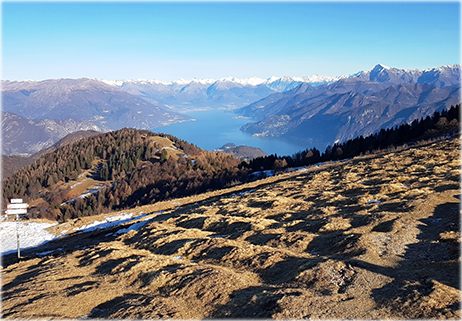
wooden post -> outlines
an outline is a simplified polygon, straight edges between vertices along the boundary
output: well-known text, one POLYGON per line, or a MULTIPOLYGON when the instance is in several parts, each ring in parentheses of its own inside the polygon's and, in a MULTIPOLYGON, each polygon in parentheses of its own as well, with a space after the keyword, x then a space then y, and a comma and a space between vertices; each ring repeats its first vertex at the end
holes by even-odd
POLYGON ((19 232, 19 214, 16 214, 16 223, 17 239, 17 247, 18 263, 20 259, 20 249, 19 232))

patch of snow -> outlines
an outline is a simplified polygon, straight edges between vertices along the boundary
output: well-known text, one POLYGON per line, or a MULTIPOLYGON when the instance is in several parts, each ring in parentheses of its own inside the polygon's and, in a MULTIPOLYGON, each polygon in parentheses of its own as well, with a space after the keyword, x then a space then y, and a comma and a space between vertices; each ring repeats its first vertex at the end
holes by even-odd
POLYGON ((132 220, 133 213, 127 214, 124 214, 126 213, 118 215, 105 217, 105 221, 94 221, 93 223, 79 227, 74 228, 73 231, 77 231, 86 232, 93 231, 99 229, 103 229, 112 227, 128 222, 132 220))
MULTIPOLYGON (((18 224, 20 247, 21 250, 37 246, 45 243, 55 238, 55 235, 47 231, 45 229, 58 224, 59 223, 48 223, 26 222, 19 222, 18 224)), ((17 251, 16 222, 1 222, 0 224, 1 254, 3 255, 15 252, 17 251)))
POLYGON ((238 195, 242 195, 254 192, 255 190, 256 189, 252 189, 250 190, 244 191, 237 194, 238 195))
POLYGON ((95 79, 98 80, 108 85, 116 87, 121 87, 124 83, 126 81, 122 80, 111 80, 99 79, 95 79))
POLYGON ((53 250, 49 250, 51 251, 39 252, 41 253, 36 253, 37 256, 45 256, 54 252, 53 250))
POLYGON ((78 182, 74 183, 76 184, 71 185, 70 189, 71 188, 72 189, 78 185, 82 184, 84 182, 82 181, 78 182))
POLYGON ((116 234, 120 234, 127 233, 132 230, 137 231, 142 227, 148 223, 149 223, 150 220, 152 220, 152 218, 150 218, 133 224, 127 228, 122 229, 116 232, 116 234))
MULTIPOLYGON (((230 197, 239 196, 246 194, 251 193, 255 191, 255 189, 251 189, 251 190, 244 191, 236 193, 231 194, 230 197)), ((224 198, 228 198, 226 197, 221 197, 224 198)))
MULTIPOLYGON (((52 226, 58 225, 58 223, 18 222, 19 228, 20 246, 21 250, 39 246, 54 239, 65 237, 68 230, 63 230, 59 235, 55 235, 45 230, 52 226)), ((149 214, 142 213, 140 215, 133 217, 133 213, 128 214, 124 213, 119 215, 105 217, 105 221, 95 221, 90 224, 75 228, 71 231, 76 231, 87 232, 99 229, 109 228, 142 218, 149 214)), ((16 222, 7 222, 0 222, 1 255, 5 255, 17 251, 16 230, 16 222)), ((144 220, 133 224, 129 228, 118 230, 117 235, 132 230, 137 230, 149 222, 153 218, 145 218, 144 220)), ((165 211, 160 211, 151 213, 150 214, 160 214, 165 211)), ((39 255, 47 255, 46 251, 36 254, 39 255)), ((114 235, 114 233, 110 233, 105 236, 114 235)))

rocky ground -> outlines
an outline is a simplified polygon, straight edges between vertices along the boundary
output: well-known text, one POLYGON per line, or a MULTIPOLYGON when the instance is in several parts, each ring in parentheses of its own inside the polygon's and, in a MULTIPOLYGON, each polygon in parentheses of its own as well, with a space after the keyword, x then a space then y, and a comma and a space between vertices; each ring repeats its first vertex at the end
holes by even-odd
MULTIPOLYGON (((277 318, 282 319, 323 318, 328 319, 439 318, 460 319, 460 165, 460 139, 454 139, 383 155, 369 156, 284 174, 225 190, 133 209, 137 213, 150 213, 137 220, 108 229, 75 233, 48 243, 39 248, 23 251, 23 259, 17 264, 14 254, 3 257, 2 280, 2 318, 133 318, 137 319, 160 318, 196 319, 201 318, 277 318)), ((96 218, 85 218, 51 227, 58 233, 87 223, 96 218)))

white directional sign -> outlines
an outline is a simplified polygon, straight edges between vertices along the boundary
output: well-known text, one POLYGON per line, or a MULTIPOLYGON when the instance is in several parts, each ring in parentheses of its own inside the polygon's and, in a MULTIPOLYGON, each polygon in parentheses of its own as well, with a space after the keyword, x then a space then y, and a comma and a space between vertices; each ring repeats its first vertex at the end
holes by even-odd
POLYGON ((28 204, 24 203, 14 203, 12 204, 8 204, 7 207, 9 209, 21 209, 28 208, 29 206, 28 204))
POLYGON ((18 214, 27 214, 27 208, 21 208, 17 209, 9 209, 4 212, 9 215, 18 214))
POLYGON ((13 203, 23 203, 23 199, 11 199, 10 202, 13 203))

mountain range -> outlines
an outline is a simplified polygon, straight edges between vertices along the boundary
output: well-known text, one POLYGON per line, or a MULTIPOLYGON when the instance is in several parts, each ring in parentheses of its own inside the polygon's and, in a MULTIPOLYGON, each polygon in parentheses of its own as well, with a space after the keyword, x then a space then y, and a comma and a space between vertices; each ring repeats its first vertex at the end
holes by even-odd
POLYGON ((324 147, 329 144, 372 133, 386 127, 395 126, 449 107, 460 102, 460 65, 451 65, 425 70, 409 70, 387 67, 380 64, 369 71, 361 71, 352 75, 336 77, 321 76, 256 78, 240 79, 235 78, 178 80, 169 82, 157 80, 108 80, 83 78, 79 79, 54 79, 39 81, 2 81, 2 111, 3 155, 29 155, 49 147, 69 133, 82 130, 108 131, 128 127, 143 129, 152 129, 173 123, 191 120, 184 112, 195 110, 222 109, 231 109, 243 116, 252 118, 254 122, 243 126, 241 130, 256 136, 293 138, 305 140, 308 147, 324 147))
POLYGON ((423 117, 460 103, 460 65, 451 65, 425 70, 407 70, 389 67, 379 64, 369 71, 358 73, 351 77, 341 79, 328 85, 314 87, 304 83, 291 90, 271 95, 238 110, 241 115, 249 117, 257 121, 243 126, 241 130, 257 136, 266 137, 279 137, 303 139, 310 145, 323 148, 329 144, 340 142, 362 135, 364 136, 376 132, 382 128, 388 128, 423 117))
POLYGON ((334 82, 343 77, 333 77, 314 75, 313 76, 295 77, 283 76, 285 77, 272 77, 265 79, 255 77, 244 79, 240 79, 232 77, 222 78, 218 80, 210 79, 194 79, 186 80, 182 79, 174 81, 168 82, 153 79, 143 80, 100 80, 103 82, 114 87, 141 98, 161 103, 172 107, 178 111, 184 112, 196 110, 213 109, 234 109, 242 107, 276 92, 283 92, 294 88, 303 83, 308 83, 313 86, 319 86, 334 82))
POLYGON ((313 86, 331 82, 339 78, 315 75, 308 77, 287 77, 262 79, 254 77, 248 79, 226 78, 218 80, 205 79, 179 80, 171 82, 165 82, 157 80, 107 80, 82 78, 78 79, 52 79, 40 81, 2 81, 2 114, 3 134, 2 155, 30 155, 47 148, 68 134, 76 131, 89 130, 102 131, 115 130, 125 127, 132 127, 142 129, 151 129, 177 122, 190 121, 190 117, 181 113, 183 111, 214 108, 221 109, 242 107, 276 92, 293 88, 305 82, 310 82, 313 86))

